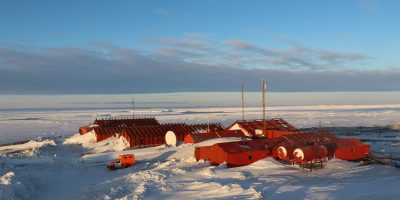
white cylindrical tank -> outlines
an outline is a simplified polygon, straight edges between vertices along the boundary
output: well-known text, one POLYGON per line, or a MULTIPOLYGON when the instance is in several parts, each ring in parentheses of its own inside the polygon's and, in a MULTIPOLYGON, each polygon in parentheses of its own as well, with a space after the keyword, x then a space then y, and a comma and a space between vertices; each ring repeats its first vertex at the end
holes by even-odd
POLYGON ((303 162, 312 161, 318 159, 322 159, 326 157, 327 157, 328 152, 327 148, 323 145, 317 145, 319 146, 315 146, 301 147, 294 150, 293 154, 295 161, 300 163, 303 162))
POLYGON ((294 147, 288 146, 281 146, 277 149, 278 157, 282 160, 288 160, 293 159, 293 153, 295 149, 294 147))
POLYGON ((172 131, 168 131, 165 136, 165 140, 167 145, 172 146, 176 146, 177 142, 177 139, 176 134, 172 131))

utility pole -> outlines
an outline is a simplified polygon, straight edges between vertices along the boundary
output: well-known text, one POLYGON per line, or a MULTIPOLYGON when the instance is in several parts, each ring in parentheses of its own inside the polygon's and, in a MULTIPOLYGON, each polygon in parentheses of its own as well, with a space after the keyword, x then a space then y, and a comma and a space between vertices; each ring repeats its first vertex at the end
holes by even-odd
POLYGON ((262 80, 262 97, 263 113, 263 120, 264 130, 266 130, 266 123, 265 119, 266 115, 265 111, 266 112, 265 108, 266 104, 266 99, 265 95, 267 87, 266 81, 264 80, 262 80))
POLYGON ((241 87, 241 96, 242 100, 241 104, 242 110, 242 121, 246 120, 245 119, 244 114, 244 85, 242 82, 241 87))

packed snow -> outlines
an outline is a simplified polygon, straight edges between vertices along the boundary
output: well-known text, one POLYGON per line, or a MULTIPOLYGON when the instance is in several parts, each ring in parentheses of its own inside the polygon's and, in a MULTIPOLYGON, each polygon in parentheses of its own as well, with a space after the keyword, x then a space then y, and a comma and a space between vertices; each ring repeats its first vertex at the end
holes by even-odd
MULTIPOLYGON (((261 160, 247 166, 235 168, 228 168, 224 165, 212 166, 208 163, 194 158, 194 148, 198 146, 211 145, 219 142, 236 141, 242 138, 220 138, 206 141, 194 145, 178 143, 176 147, 164 145, 139 149, 130 149, 126 140, 120 137, 114 137, 98 142, 92 131, 84 135, 75 134, 80 126, 89 124, 96 117, 119 116, 130 116, 129 111, 86 111, 11 113, 0 115, 0 132, 2 137, 1 144, 28 139, 32 140, 20 144, 0 146, 0 199, 85 199, 397 199, 400 194, 400 170, 391 166, 374 164, 366 165, 361 162, 350 162, 333 159, 322 169, 310 171, 269 158, 261 160), (125 153, 134 153, 137 162, 134 167, 113 171, 108 170, 105 165, 125 153)), ((282 117, 299 128, 317 126, 321 120, 323 126, 332 126, 349 127, 364 126, 373 128, 377 125, 382 126, 393 126, 400 121, 400 112, 395 105, 381 105, 377 106, 325 106, 303 107, 275 107, 268 110, 267 115, 273 117, 282 117)), ((241 117, 240 108, 194 108, 189 110, 185 109, 165 110, 139 110, 134 113, 146 116, 155 116, 162 122, 185 122, 190 123, 223 122, 226 126, 241 117)), ((375 151, 387 151, 400 152, 400 133, 394 129, 387 132, 362 132, 352 131, 353 135, 336 130, 341 137, 356 136, 370 143, 375 151)), ((246 108, 246 119, 259 118, 260 113, 258 108, 246 108)))
POLYGON ((128 141, 123 137, 116 136, 112 137, 109 138, 102 141, 96 142, 96 137, 93 131, 91 131, 86 134, 82 135, 78 133, 66 139, 63 143, 64 144, 79 144, 86 148, 90 149, 89 153, 100 153, 114 151, 121 151, 126 149, 130 147, 128 141))
POLYGON ((8 154, 16 152, 24 152, 27 154, 36 152, 35 151, 35 150, 44 146, 49 145, 55 146, 56 144, 53 140, 45 139, 47 140, 40 141, 36 141, 32 140, 25 143, 13 145, 5 146, 0 146, 0 154, 8 154))

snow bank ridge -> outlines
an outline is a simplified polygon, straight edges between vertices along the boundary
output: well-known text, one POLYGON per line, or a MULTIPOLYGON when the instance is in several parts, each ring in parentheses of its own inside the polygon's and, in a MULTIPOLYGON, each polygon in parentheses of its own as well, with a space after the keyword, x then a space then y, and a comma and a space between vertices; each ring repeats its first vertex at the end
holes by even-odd
POLYGON ((47 140, 39 141, 32 140, 26 143, 14 145, 4 146, 0 147, 0 154, 5 154, 19 152, 26 151, 30 151, 32 155, 26 152, 24 153, 27 155, 33 156, 36 149, 38 149, 42 147, 50 145, 52 146, 56 146, 56 143, 53 141, 55 140, 45 139, 47 140))

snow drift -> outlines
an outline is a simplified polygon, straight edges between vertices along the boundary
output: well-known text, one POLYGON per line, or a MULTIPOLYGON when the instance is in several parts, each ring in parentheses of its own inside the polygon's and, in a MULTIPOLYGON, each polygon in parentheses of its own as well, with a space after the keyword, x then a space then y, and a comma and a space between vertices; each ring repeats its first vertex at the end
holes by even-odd
POLYGON ((96 137, 93 131, 92 131, 82 135, 78 133, 66 139, 63 143, 64 144, 79 144, 83 146, 84 148, 88 149, 88 153, 97 153, 112 152, 116 152, 124 150, 128 148, 129 148, 129 142, 123 137, 117 136, 111 137, 101 141, 97 142, 96 141, 96 137))
POLYGON ((0 149, 0 154, 8 154, 13 153, 22 152, 25 154, 23 155, 33 156, 35 151, 36 150, 45 146, 51 145, 52 146, 56 146, 56 143, 53 141, 55 140, 46 139, 42 141, 38 141, 32 140, 28 142, 21 144, 5 146, 1 146, 0 149))

